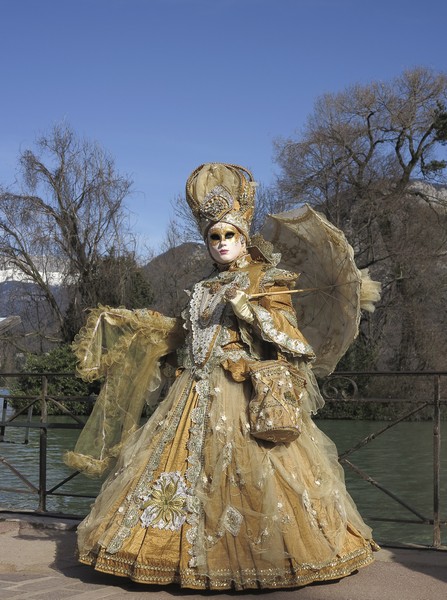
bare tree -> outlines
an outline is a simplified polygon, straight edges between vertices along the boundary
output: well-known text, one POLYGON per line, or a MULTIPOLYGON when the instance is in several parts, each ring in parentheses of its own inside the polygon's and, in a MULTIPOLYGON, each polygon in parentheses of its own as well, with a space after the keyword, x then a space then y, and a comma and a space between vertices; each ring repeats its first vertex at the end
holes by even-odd
POLYGON ((254 234, 260 231, 267 215, 282 212, 286 210, 290 207, 290 203, 284 195, 282 195, 276 186, 269 186, 259 183, 256 190, 256 199, 254 216, 251 227, 251 233, 254 234))
POLYGON ((446 205, 439 197, 437 185, 446 183, 446 163, 443 153, 447 138, 447 75, 424 68, 417 68, 405 72, 390 82, 373 82, 367 85, 355 85, 338 94, 327 94, 320 98, 302 133, 294 138, 278 140, 276 144, 276 159, 282 170, 278 183, 278 195, 291 205, 307 202, 325 213, 329 219, 344 230, 355 250, 356 260, 360 267, 371 267, 375 277, 383 282, 384 292, 382 305, 374 317, 376 324, 375 338, 396 338, 392 343, 394 366, 411 368, 435 363, 434 352, 422 356, 420 350, 427 345, 422 342, 421 307, 434 289, 426 282, 442 274, 436 265, 445 258, 446 243, 445 228, 446 205), (432 185, 415 185, 415 180, 428 182, 432 185), (410 341, 416 330, 420 338, 410 341), (416 226, 408 222, 416 218, 416 226))
POLYGON ((0 195, 0 254, 5 264, 19 272, 24 280, 37 285, 62 337, 69 340, 83 321, 83 310, 99 301, 96 277, 101 260, 113 249, 115 255, 126 254, 130 240, 127 235, 124 201, 131 190, 131 181, 117 172, 113 159, 95 143, 79 139, 71 128, 65 125, 58 125, 37 140, 35 150, 25 150, 20 157, 21 187, 15 190, 4 190, 0 195), (60 285, 64 288, 65 294, 59 293, 60 285))
POLYGON ((178 195, 176 199, 171 204, 174 216, 170 221, 167 228, 165 239, 163 243, 162 251, 166 251, 177 245, 188 242, 194 242, 201 243, 203 239, 195 219, 187 202, 185 195, 178 195))
POLYGON ((276 159, 283 171, 279 179, 279 190, 291 203, 306 201, 323 209, 334 223, 342 223, 348 196, 348 208, 358 201, 375 197, 382 199, 405 192, 412 177, 444 181, 444 172, 447 162, 435 158, 436 149, 447 141, 447 77, 444 73, 436 74, 427 69, 419 68, 405 72, 391 82, 374 82, 365 86, 356 85, 339 94, 326 94, 318 100, 303 132, 298 138, 281 139, 276 142, 276 159))

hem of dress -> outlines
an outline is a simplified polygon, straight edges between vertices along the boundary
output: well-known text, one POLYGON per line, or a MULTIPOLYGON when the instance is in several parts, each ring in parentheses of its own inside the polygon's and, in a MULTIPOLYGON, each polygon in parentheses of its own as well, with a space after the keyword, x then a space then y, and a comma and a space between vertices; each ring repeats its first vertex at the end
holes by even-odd
POLYGON ((372 544, 370 546, 336 558, 326 563, 315 565, 309 564, 286 567, 282 569, 268 569, 264 571, 248 570, 240 572, 241 577, 237 579, 229 573, 212 573, 208 576, 201 575, 192 569, 179 570, 168 566, 143 564, 126 559, 112 556, 95 556, 91 554, 85 554, 78 557, 81 563, 94 567, 97 571, 122 577, 126 577, 137 583, 151 585, 165 585, 176 584, 183 588, 202 590, 233 590, 238 591, 250 589, 275 589, 300 587, 315 583, 341 579, 374 562, 373 552, 378 547, 372 544))

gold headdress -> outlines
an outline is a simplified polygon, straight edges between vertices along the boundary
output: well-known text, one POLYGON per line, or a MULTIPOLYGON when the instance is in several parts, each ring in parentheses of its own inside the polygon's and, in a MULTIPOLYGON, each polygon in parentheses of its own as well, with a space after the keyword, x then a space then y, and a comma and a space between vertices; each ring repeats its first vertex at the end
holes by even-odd
POLYGON ((197 222, 202 235, 206 235, 209 226, 219 221, 227 222, 238 228, 248 239, 250 226, 254 210, 255 183, 252 174, 246 169, 237 165, 218 163, 206 163, 195 169, 188 179, 186 185, 186 199, 197 222))

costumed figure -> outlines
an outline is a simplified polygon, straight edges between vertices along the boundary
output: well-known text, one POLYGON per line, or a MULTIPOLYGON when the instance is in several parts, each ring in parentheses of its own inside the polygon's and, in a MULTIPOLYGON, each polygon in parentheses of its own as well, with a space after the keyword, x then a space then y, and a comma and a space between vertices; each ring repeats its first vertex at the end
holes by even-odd
POLYGON ((291 295, 298 275, 277 266, 280 257, 259 239, 251 244, 249 230, 254 207, 255 184, 250 173, 240 166, 212 163, 197 168, 187 180, 187 199, 215 264, 212 275, 192 286, 187 309, 180 318, 168 318, 153 310, 94 309, 75 343, 81 375, 87 379, 105 378, 101 393, 74 451, 66 455, 67 464, 94 475, 112 468, 89 514, 78 528, 79 560, 101 571, 152 584, 176 583, 187 588, 214 590, 293 587, 343 577, 372 562, 375 544, 346 489, 335 446, 315 425, 311 416, 324 404, 311 366, 315 363, 315 352, 299 329, 291 295), (166 362, 176 356, 176 375, 163 400, 157 403, 157 389, 162 388, 166 362), (138 426, 142 409, 147 402, 158 405, 145 425, 138 426))

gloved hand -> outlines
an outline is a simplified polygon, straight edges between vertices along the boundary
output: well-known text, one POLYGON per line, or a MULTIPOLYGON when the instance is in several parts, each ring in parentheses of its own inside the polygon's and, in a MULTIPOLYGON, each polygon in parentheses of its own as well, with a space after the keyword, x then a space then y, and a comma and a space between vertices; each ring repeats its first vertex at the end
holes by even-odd
POLYGON ((248 323, 252 323, 254 320, 254 313, 249 301, 249 297, 244 291, 240 290, 232 290, 230 295, 228 293, 228 300, 232 306, 234 312, 237 317, 247 322, 248 323))

